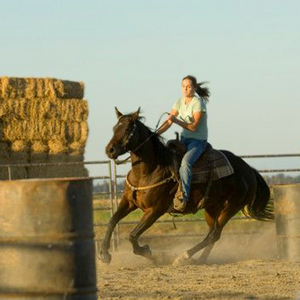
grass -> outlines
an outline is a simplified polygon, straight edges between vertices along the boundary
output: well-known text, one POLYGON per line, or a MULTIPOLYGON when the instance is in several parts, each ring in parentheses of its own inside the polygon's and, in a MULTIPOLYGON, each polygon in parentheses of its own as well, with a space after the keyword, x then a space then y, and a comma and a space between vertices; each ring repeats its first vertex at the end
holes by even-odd
MULTIPOLYGON (((94 204, 94 223, 99 224, 99 223, 104 224, 108 223, 109 219, 111 218, 110 205, 110 200, 106 198, 108 197, 105 195, 95 195, 94 198, 95 203, 94 204), (108 209, 106 210, 102 210, 103 209, 108 209), (101 210, 97 210, 97 209, 101 209, 101 210)), ((125 222, 135 222, 140 220, 144 212, 140 209, 138 209, 132 212, 121 221, 125 222)), ((193 214, 182 216, 184 215, 179 215, 178 218, 182 218, 192 220, 199 220, 204 218, 204 212, 205 211, 201 210, 196 213, 197 214, 193 214)), ((172 220, 173 218, 174 217, 169 214, 165 214, 159 219, 162 220, 172 220)))
MULTIPOLYGON (((94 212, 94 223, 99 224, 99 223, 104 224, 108 223, 108 222, 111 217, 111 213, 109 209, 110 205, 110 201, 102 195, 97 196, 93 199, 98 201, 96 203, 94 206, 96 209, 94 212), (104 208, 108 210, 97 210, 97 207, 98 208, 102 209, 104 208)), ((140 220, 143 214, 143 210, 138 209, 132 212, 121 221, 123 222, 135 222, 140 220)), ((204 219, 204 210, 199 210, 196 214, 182 215, 178 215, 177 221, 179 219, 186 219, 194 221, 200 220, 199 221, 204 219)), ((161 217, 160 220, 172 220, 173 216, 167 213, 161 217)), ((235 216, 241 217, 244 215, 240 212, 235 216)))
MULTIPOLYGON (((99 223, 106 223, 110 220, 111 215, 110 211, 95 210, 94 213, 94 221, 96 224, 99 223)), ((122 221, 126 222, 137 221, 142 218, 143 212, 143 211, 139 209, 137 209, 124 218, 122 221)), ((184 219, 188 218, 190 220, 199 220, 204 218, 204 211, 202 210, 194 214, 182 216, 178 217, 180 218, 184 218, 184 219)), ((174 217, 168 214, 164 214, 160 219, 161 220, 172 220, 173 218, 174 217)))
MULTIPOLYGON (((208 231, 208 227, 205 221, 203 221, 204 217, 204 210, 200 210, 195 214, 185 215, 174 219, 171 215, 167 214, 163 215, 159 220, 168 220, 171 222, 157 222, 150 227, 143 235, 143 239, 152 238, 156 238, 157 243, 174 243, 174 239, 169 238, 178 238, 196 236, 204 238, 208 231)), ((235 218, 230 220, 224 229, 224 234, 233 234, 239 236, 239 234, 250 234, 263 232, 265 230, 275 230, 274 223, 257 221, 253 219, 239 219, 235 218)), ((127 240, 129 234, 137 225, 123 222, 137 222, 142 218, 143 213, 139 208, 131 213, 119 222, 118 235, 121 240, 127 240)), ((104 225, 102 226, 95 226, 94 230, 96 238, 96 240, 102 240, 105 234, 107 226, 106 226, 111 216, 110 210, 94 210, 94 223, 104 225)), ((96 208, 109 208, 110 201, 105 199, 101 200, 97 199, 94 206, 96 208)), ((235 217, 239 217, 243 216, 240 211, 235 217)), ((163 244, 163 248, 167 245, 163 244)))

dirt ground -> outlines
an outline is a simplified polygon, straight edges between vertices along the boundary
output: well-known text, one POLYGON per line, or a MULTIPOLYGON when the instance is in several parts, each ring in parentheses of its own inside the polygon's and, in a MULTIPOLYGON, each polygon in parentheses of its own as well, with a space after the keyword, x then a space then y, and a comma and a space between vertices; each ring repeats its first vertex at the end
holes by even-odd
POLYGON ((156 265, 145 259, 133 254, 129 244, 123 243, 120 250, 112 253, 112 261, 110 265, 106 265, 98 261, 98 299, 236 299, 300 299, 300 262, 278 260, 276 238, 274 231, 274 225, 270 225, 269 228, 265 228, 263 232, 243 236, 237 235, 224 234, 222 238, 215 246, 207 263, 203 265, 197 265, 193 260, 186 266, 173 266, 172 263, 176 257, 191 246, 197 243, 195 239, 166 240, 165 247, 160 244, 156 247, 149 243, 158 262, 156 265))

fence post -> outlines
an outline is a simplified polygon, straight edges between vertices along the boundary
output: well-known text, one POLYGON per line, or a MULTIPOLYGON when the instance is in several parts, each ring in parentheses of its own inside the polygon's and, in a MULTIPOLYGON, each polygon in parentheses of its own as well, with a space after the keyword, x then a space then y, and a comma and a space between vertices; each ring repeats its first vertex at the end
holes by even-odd
POLYGON ((8 174, 9 180, 12 180, 11 175, 11 167, 12 166, 8 165, 8 174))
POLYGON ((277 241, 279 258, 294 261, 300 261, 300 237, 299 233, 300 223, 300 209, 299 205, 300 193, 300 183, 296 184, 276 185, 273 187, 274 191, 275 217, 276 225, 277 241))
MULTIPOLYGON (((113 166, 113 171, 114 193, 114 206, 117 211, 118 208, 118 202, 117 185, 117 175, 116 164, 114 161, 113 166)), ((118 250, 119 244, 119 223, 117 223, 115 229, 115 250, 118 250)))
MULTIPOLYGON (((111 218, 116 211, 114 203, 115 193, 115 182, 112 175, 112 170, 111 159, 108 163, 109 173, 109 190, 110 196, 111 218)), ((118 246, 117 243, 117 236, 116 227, 113 232, 112 238, 113 246, 113 251, 116 251, 118 246)))

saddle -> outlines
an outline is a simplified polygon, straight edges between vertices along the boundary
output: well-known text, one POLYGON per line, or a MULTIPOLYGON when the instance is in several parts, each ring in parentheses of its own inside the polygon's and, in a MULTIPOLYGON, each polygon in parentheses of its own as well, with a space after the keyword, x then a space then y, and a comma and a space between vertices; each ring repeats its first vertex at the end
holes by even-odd
MULTIPOLYGON (((215 149, 208 143, 206 148, 204 152, 196 162, 192 168, 192 183, 202 183, 207 182, 210 180, 214 181, 219 179, 230 175, 234 173, 233 167, 225 155, 220 151, 215 149)), ((186 147, 178 140, 169 140, 167 145, 172 151, 175 155, 174 156, 173 167, 176 173, 178 174, 180 163, 183 157, 186 152, 186 147)))

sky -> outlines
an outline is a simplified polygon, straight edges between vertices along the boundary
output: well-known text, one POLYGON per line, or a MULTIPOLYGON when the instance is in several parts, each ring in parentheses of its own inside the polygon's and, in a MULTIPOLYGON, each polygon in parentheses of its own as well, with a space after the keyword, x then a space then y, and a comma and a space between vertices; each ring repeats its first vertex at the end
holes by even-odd
MULTIPOLYGON (((208 112, 209 142, 217 149, 227 149, 238 155, 300 153, 300 95, 299 91, 300 67, 300 0, 210 0, 179 0, 71 0, 16 0, 6 1, 0 0, 0 28, 1 36, 0 59, 0 76, 27 77, 51 77, 85 82, 85 96, 89 104, 89 135, 85 156, 86 160, 106 160, 105 147, 112 136, 112 127, 116 123, 115 106, 123 113, 135 112, 140 106, 147 126, 154 128, 161 114, 170 110, 173 104, 181 95, 181 79, 188 74, 196 76, 199 82, 206 81, 212 95, 207 106, 208 112)), ((181 129, 174 124, 163 136, 167 139, 174 138, 174 132, 181 129)))

